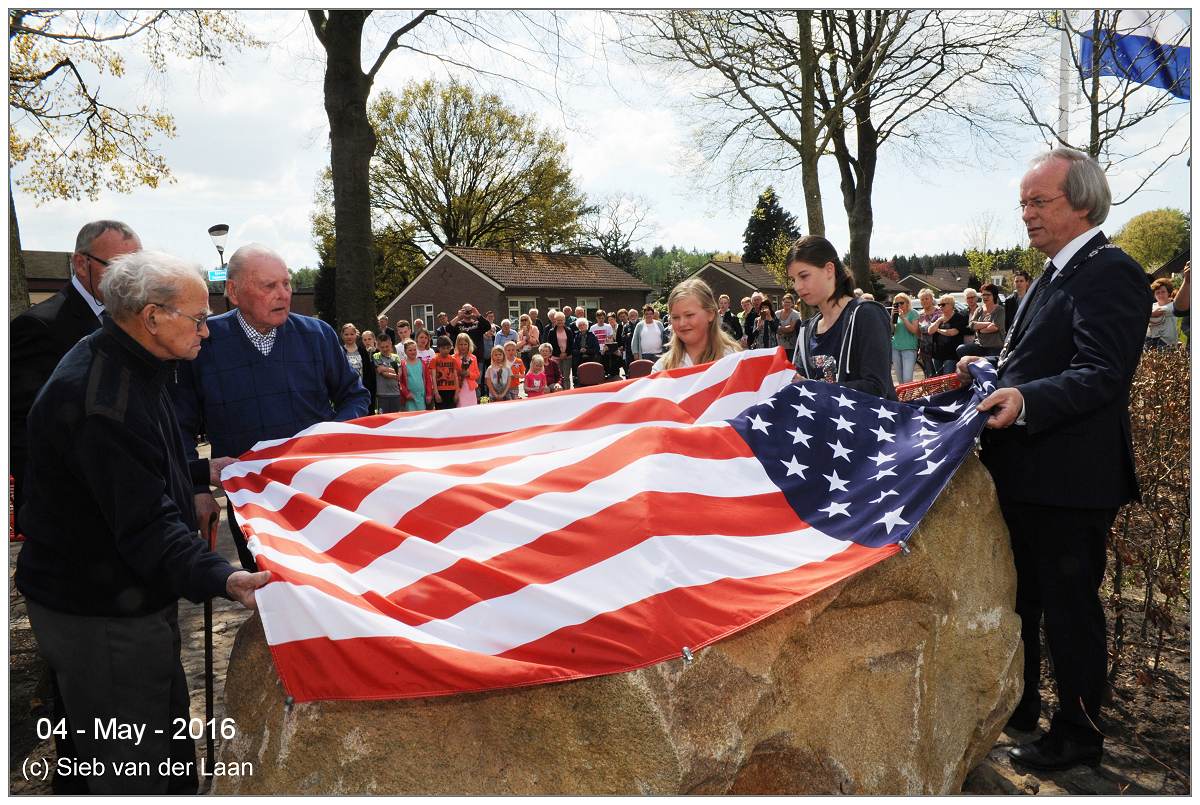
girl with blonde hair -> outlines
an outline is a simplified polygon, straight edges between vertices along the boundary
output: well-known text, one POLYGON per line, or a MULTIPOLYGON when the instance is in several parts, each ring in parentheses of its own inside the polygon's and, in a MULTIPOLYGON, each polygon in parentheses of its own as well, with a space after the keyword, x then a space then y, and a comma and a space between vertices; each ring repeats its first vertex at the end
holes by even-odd
POLYGON ((722 330, 716 299, 710 286, 702 279, 694 277, 680 283, 671 291, 667 301, 672 331, 669 347, 664 355, 660 357, 653 367, 654 371, 697 365, 710 362, 740 350, 740 345, 722 330))

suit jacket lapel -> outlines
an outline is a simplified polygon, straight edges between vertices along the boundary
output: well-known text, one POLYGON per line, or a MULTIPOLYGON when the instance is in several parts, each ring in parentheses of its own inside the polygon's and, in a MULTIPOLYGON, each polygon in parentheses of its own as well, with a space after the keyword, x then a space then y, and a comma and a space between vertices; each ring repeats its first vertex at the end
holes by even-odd
POLYGON ((1015 330, 1013 337, 1014 341, 1024 333, 1041 312, 1049 295, 1054 289, 1063 287, 1075 278, 1080 267, 1095 250, 1109 242, 1102 231, 1077 250, 1065 267, 1061 268, 1050 287, 1040 288, 1042 283, 1049 281, 1048 272, 1042 274, 1036 281, 1037 285, 1029 290, 1027 298, 1018 309, 1015 330), (1030 309, 1025 310, 1027 300, 1032 300, 1035 306, 1030 309))

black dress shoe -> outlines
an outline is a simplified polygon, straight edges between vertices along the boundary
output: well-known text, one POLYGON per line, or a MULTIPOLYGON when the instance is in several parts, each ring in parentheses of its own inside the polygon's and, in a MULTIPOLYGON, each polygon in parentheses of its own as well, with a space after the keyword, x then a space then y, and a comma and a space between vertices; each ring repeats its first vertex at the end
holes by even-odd
POLYGON ((1039 722, 1037 716, 1029 717, 1014 713, 1009 719, 1003 728, 1007 731, 1032 732, 1038 728, 1039 722))
POLYGON ((1080 743, 1069 739, 1059 738, 1048 733, 1034 742, 1009 749, 1009 756, 1014 762, 1037 770, 1050 771, 1064 770, 1079 765, 1095 766, 1100 763, 1102 756, 1102 746, 1080 743))

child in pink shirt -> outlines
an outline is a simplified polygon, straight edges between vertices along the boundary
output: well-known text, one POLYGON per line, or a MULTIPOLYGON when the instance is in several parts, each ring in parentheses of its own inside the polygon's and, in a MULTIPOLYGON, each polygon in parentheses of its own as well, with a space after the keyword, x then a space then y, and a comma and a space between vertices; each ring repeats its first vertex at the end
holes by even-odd
POLYGON ((530 370, 524 375, 524 381, 527 397, 533 397, 540 396, 547 392, 547 380, 545 370, 544 360, 540 354, 532 356, 530 370))

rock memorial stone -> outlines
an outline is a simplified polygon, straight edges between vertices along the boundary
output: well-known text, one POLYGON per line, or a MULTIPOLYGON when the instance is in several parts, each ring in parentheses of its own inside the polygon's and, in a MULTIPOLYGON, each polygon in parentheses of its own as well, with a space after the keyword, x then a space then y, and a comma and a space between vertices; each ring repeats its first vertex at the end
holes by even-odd
POLYGON ((766 793, 941 794, 958 792, 966 776, 993 745, 1020 694, 1022 660, 1011 553, 990 477, 974 457, 969 457, 916 531, 909 555, 898 555, 696 654, 690 665, 677 660, 622 674, 501 691, 399 701, 286 703, 257 616, 246 622, 236 640, 226 682, 228 714, 237 720, 237 737, 224 743, 217 757, 226 764, 252 764, 253 774, 216 779, 214 794, 743 794, 766 793))

